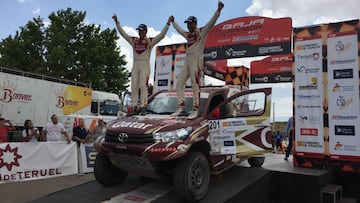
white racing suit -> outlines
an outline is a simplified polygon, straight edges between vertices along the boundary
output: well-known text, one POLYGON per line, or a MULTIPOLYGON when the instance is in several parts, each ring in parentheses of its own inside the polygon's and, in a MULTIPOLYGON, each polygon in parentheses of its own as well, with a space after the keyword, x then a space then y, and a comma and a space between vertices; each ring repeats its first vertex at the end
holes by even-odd
POLYGON ((148 81, 150 73, 150 57, 152 48, 162 39, 164 38, 166 33, 169 28, 169 24, 166 24, 160 33, 153 38, 145 38, 144 40, 140 40, 140 38, 136 37, 132 37, 127 34, 122 28, 118 22, 116 25, 119 32, 124 39, 129 42, 133 49, 133 66, 131 72, 131 106, 134 107, 138 106, 139 88, 141 92, 140 99, 140 107, 145 108, 147 104, 148 100, 148 81))
POLYGON ((178 101, 178 106, 185 106, 184 99, 185 84, 190 76, 192 86, 193 96, 193 109, 198 109, 199 105, 200 91, 199 86, 200 74, 203 69, 204 63, 203 56, 203 52, 206 38, 211 29, 220 15, 220 11, 216 11, 214 15, 204 27, 195 29, 192 33, 184 31, 174 20, 173 24, 174 28, 185 38, 187 39, 186 59, 181 71, 177 79, 176 86, 177 95, 178 101))

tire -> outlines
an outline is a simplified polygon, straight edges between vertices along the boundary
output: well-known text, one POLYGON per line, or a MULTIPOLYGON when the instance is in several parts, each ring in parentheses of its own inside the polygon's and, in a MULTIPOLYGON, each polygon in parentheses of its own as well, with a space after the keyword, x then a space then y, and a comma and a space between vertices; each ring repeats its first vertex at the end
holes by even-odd
POLYGON ((174 185, 175 191, 180 198, 187 202, 191 202, 198 201, 202 199, 206 196, 209 186, 210 178, 210 171, 207 159, 202 153, 193 151, 188 153, 183 159, 178 162, 175 168, 174 181, 174 185))
POLYGON ((111 186, 116 185, 122 183, 127 176, 128 174, 125 172, 116 167, 112 164, 108 155, 98 153, 95 160, 94 173, 96 180, 100 183, 105 186, 111 186))
POLYGON ((248 163, 249 163, 251 167, 261 167, 263 165, 265 158, 266 157, 251 157, 249 158, 248 159, 248 163))

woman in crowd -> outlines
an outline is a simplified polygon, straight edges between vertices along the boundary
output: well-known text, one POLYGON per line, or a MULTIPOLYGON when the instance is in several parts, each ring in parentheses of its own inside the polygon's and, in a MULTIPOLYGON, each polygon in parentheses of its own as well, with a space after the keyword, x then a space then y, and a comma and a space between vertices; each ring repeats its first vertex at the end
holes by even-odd
POLYGON ((24 123, 24 130, 22 132, 22 136, 24 141, 27 142, 37 142, 39 137, 39 130, 35 127, 33 127, 33 124, 31 120, 27 119, 24 123))

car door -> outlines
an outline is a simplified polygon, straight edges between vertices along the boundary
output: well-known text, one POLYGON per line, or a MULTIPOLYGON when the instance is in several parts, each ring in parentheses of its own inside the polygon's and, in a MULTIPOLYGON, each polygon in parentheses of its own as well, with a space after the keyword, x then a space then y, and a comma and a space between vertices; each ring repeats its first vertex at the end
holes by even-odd
POLYGON ((270 132, 269 134, 270 128, 271 88, 262 88, 260 89, 248 90, 233 95, 226 99, 213 110, 208 117, 209 133, 208 140, 211 146, 210 154, 214 155, 235 155, 247 157, 258 154, 262 154, 267 149, 271 149, 270 132))

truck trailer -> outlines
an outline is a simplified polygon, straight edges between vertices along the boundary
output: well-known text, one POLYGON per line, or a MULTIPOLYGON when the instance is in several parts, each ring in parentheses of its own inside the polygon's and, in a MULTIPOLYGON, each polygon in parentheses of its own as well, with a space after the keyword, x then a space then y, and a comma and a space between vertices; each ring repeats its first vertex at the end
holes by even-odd
POLYGON ((99 117, 113 119, 117 117, 120 107, 121 101, 118 95, 113 93, 98 91, 93 90, 89 85, 83 83, 61 79, 7 68, 0 67, 0 116, 11 121, 13 125, 20 129, 22 128, 26 119, 32 120, 34 127, 42 128, 50 119, 51 115, 55 114, 62 117, 63 119, 67 119, 66 116, 72 117, 80 117, 85 116, 93 118, 99 117))

